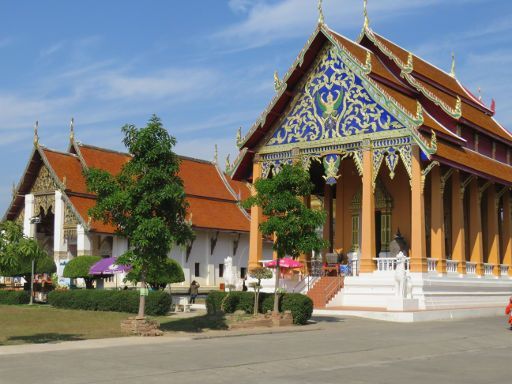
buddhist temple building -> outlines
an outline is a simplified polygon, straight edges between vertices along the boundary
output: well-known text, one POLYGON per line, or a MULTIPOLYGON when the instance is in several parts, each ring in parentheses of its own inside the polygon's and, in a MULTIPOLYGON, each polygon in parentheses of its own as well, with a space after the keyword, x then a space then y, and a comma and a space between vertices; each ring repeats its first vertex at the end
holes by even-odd
MULTIPOLYGON (((309 171, 315 187, 314 195, 305 197, 305 203, 328 212, 323 234, 331 245, 324 255, 337 249, 349 256, 354 265, 354 276, 345 277, 344 287, 315 305, 371 307, 405 310, 503 304, 512 291, 512 238, 511 234, 512 134, 493 118, 495 111, 466 89, 456 76, 454 60, 451 72, 445 72, 372 30, 365 8, 364 28, 355 42, 327 27, 321 13, 317 27, 284 78, 275 77, 276 95, 245 136, 238 135, 239 154, 231 173, 233 180, 251 182, 276 175, 285 164, 300 164, 309 171), (399 231, 405 243, 405 273, 398 273, 400 262, 390 250, 390 244, 399 231), (400 284, 408 286, 403 292, 397 292, 400 284)), ((258 228, 263 219, 260 208, 252 208, 251 215, 249 268, 254 268, 262 257, 263 241, 258 228)), ((303 255, 304 262, 311 262, 311 255, 303 255)))
MULTIPOLYGON (((24 234, 29 237, 35 237, 55 260, 60 277, 66 263, 73 258, 85 255, 118 257, 128 249, 128 240, 118 235, 115 228, 108 224, 90 219, 88 212, 94 205, 96 197, 88 191, 83 173, 86 168, 97 168, 105 170, 112 174, 117 174, 125 163, 130 162, 130 155, 80 143, 75 139, 72 125, 69 148, 64 153, 41 145, 36 131, 34 139, 34 146, 27 166, 18 185, 13 192, 12 201, 4 216, 4 220, 13 220, 23 226, 24 234)), ((224 281, 224 260, 229 256, 239 278, 247 273, 248 244, 250 225, 250 214, 239 206, 238 202, 250 193, 245 183, 232 180, 213 162, 184 157, 180 157, 181 161, 179 176, 183 179, 189 208, 188 218, 192 223, 196 238, 188 247, 173 247, 169 256, 175 259, 182 265, 186 281, 181 285, 187 287, 194 279, 206 290, 219 287, 224 281)), ((265 254, 271 259, 271 242, 265 245, 265 254)), ((114 286, 114 278, 108 278, 105 287, 114 286)))

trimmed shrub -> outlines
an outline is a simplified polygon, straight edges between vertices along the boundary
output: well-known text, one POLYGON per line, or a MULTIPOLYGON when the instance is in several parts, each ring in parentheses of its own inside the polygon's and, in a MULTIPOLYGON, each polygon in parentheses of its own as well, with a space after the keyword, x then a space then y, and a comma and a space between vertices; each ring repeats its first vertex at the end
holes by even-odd
POLYGON ((0 291, 0 304, 13 305, 28 304, 30 300, 30 296, 29 292, 25 291, 0 291))
POLYGON ((93 284, 94 276, 89 275, 89 271, 92 266, 102 259, 101 257, 97 256, 78 256, 67 263, 65 267, 63 272, 63 276, 67 278, 83 278, 85 282, 87 289, 93 289, 93 284))
POLYGON ((216 291, 210 291, 206 299, 206 303, 207 313, 211 315, 215 315, 221 313, 222 311, 222 302, 227 294, 226 292, 216 291))
MULTIPOLYGON (((48 298, 48 303, 54 307, 61 308, 95 311, 106 311, 136 313, 138 312, 139 296, 139 291, 133 291, 88 290, 71 290, 67 291, 54 291, 49 293, 48 298)), ((153 316, 165 315, 169 312, 171 301, 171 297, 168 293, 160 291, 151 291, 146 299, 146 314, 153 316)))
POLYGON ((313 304, 312 300, 307 296, 302 294, 294 293, 289 294, 284 294, 281 299, 280 308, 281 311, 285 311, 289 310, 292 314, 294 324, 298 324, 303 325, 311 318, 313 310, 313 304))
MULTIPOLYGON (((232 313, 238 310, 242 310, 248 313, 253 313, 254 297, 254 293, 250 292, 230 292, 232 293, 212 291, 208 295, 206 302, 208 314, 217 314, 221 312, 232 313)), ((306 324, 312 315, 313 307, 313 302, 308 296, 296 293, 286 293, 280 296, 279 308, 281 312, 290 310, 292 314, 294 324, 306 324)), ((274 295, 269 293, 260 293, 260 304, 259 313, 265 313, 273 310, 274 299, 274 295)))

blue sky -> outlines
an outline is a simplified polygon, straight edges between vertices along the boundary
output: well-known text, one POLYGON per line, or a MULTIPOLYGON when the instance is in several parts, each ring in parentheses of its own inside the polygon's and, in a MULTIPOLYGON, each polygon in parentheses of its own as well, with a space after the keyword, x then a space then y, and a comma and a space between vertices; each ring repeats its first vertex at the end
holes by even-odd
MULTIPOLYGON (((152 113, 159 115, 168 129, 178 140, 177 153, 212 160, 214 143, 218 143, 220 162, 229 153, 236 158, 235 135, 239 126, 247 131, 273 96, 273 72, 285 73, 315 27, 317 18, 316 0, 197 0, 193 1, 161 0, 16 1, 0 0, 0 207, 5 208, 10 200, 12 182, 17 183, 26 164, 32 145, 32 127, 35 120, 40 120, 40 142, 51 148, 66 150, 70 118, 75 117, 77 138, 85 143, 122 150, 120 127, 126 122, 143 126, 152 113)), ((448 71, 453 50, 457 57, 457 77, 474 93, 480 86, 484 101, 490 104, 491 97, 497 101, 497 120, 512 130, 512 100, 509 90, 512 86, 512 2, 503 0, 368 0, 372 29, 448 71)), ((326 22, 331 28, 352 39, 357 38, 362 25, 362 0, 324 0, 326 22)))

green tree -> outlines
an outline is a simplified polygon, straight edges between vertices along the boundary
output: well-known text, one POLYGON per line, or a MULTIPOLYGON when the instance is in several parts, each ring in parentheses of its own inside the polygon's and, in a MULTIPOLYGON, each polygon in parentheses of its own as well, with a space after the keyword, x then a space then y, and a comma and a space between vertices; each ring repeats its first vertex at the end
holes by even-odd
POLYGON ((257 280, 257 282, 252 284, 252 286, 255 292, 254 315, 258 315, 259 301, 259 295, 261 287, 261 279, 268 279, 272 278, 272 271, 266 267, 254 268, 250 273, 250 277, 257 280))
MULTIPOLYGON (((180 264, 175 259, 167 258, 164 263, 156 267, 151 265, 148 270, 146 280, 148 285, 149 285, 154 289, 164 289, 168 284, 179 283, 185 281, 185 278, 183 270, 180 264)), ((131 281, 136 283, 140 282, 141 276, 141 271, 133 269, 126 275, 126 280, 131 281)))
POLYGON ((67 278, 83 278, 86 285, 86 289, 92 289, 95 277, 89 274, 89 271, 92 266, 102 259, 100 256, 78 256, 67 263, 65 267, 63 272, 63 276, 67 278))
POLYGON ((302 253, 317 252, 328 246, 327 242, 320 238, 316 230, 319 227, 324 225, 326 217, 325 212, 313 210, 306 207, 302 201, 302 197, 310 195, 314 188, 308 172, 298 165, 285 165, 277 175, 267 179, 258 179, 254 184, 256 194, 247 199, 243 204, 246 208, 257 206, 261 207, 263 214, 269 218, 259 225, 263 235, 275 237, 273 248, 277 255, 277 265, 274 304, 274 313, 278 313, 278 293, 280 269, 279 260, 287 255, 296 258, 302 253))
MULTIPOLYGON (((115 226, 119 234, 125 236, 131 244, 130 250, 117 259, 120 264, 131 265, 135 271, 140 271, 141 286, 145 288, 149 271, 157 270, 165 264, 172 245, 185 246, 191 243, 194 236, 191 226, 186 220, 187 206, 183 182, 178 174, 180 163, 179 158, 173 151, 176 141, 163 126, 160 119, 153 115, 145 128, 137 128, 133 125, 126 125, 121 129, 125 136, 123 142, 133 159, 124 165, 119 175, 114 176, 102 170, 92 168, 85 173, 89 190, 97 195, 96 206, 90 210, 90 215, 97 220, 102 220, 115 226)), ((140 299, 138 317, 144 317, 145 297, 141 294, 140 299)))

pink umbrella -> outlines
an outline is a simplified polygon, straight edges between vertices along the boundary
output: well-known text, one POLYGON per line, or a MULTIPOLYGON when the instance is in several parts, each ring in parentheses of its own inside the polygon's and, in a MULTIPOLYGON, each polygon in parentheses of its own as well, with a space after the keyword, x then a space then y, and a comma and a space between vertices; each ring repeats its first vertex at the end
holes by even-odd
MULTIPOLYGON (((303 264, 291 258, 284 258, 280 259, 279 264, 280 268, 300 268, 304 265, 303 264)), ((273 260, 271 261, 263 263, 265 267, 273 268, 277 267, 277 260, 273 260)))

